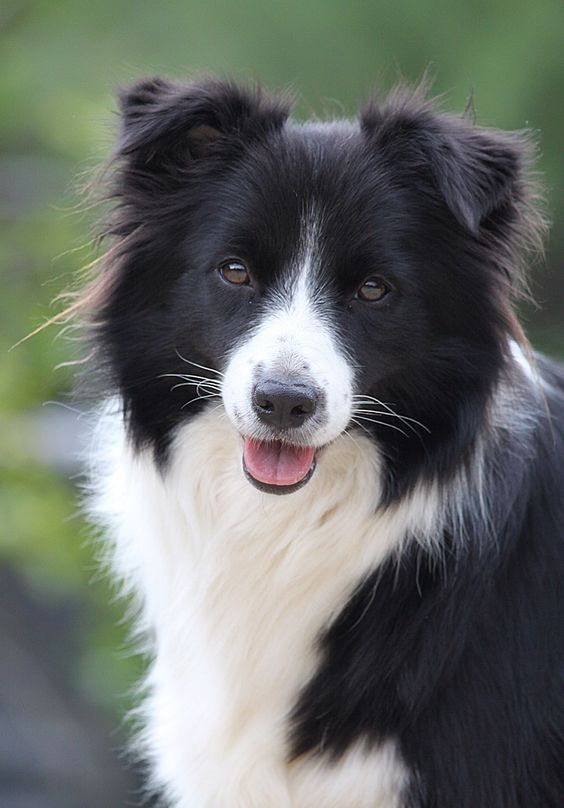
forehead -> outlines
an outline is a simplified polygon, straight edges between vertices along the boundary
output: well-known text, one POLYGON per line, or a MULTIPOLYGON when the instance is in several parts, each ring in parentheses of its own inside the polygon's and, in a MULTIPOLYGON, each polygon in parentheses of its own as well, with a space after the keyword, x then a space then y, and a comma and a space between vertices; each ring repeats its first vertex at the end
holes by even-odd
POLYGON ((244 180, 238 190, 249 205, 260 204, 264 216, 286 213, 299 223, 305 210, 316 209, 325 219, 338 218, 344 210, 362 215, 372 209, 375 196, 384 195, 389 184, 388 171, 366 145, 357 127, 352 124, 339 122, 332 124, 291 124, 265 142, 257 145, 252 149, 234 177, 235 181, 244 180))
POLYGON ((206 220, 216 218, 215 236, 218 247, 252 259, 258 255, 261 265, 272 268, 293 258, 297 251, 311 250, 324 251, 328 260, 342 264, 354 256, 357 260, 377 252, 384 261, 399 219, 402 218, 402 234, 409 228, 404 189, 397 183, 391 170, 366 144, 357 126, 340 122, 333 124, 292 124, 266 141, 255 145, 238 165, 221 176, 212 194, 207 193, 206 220))

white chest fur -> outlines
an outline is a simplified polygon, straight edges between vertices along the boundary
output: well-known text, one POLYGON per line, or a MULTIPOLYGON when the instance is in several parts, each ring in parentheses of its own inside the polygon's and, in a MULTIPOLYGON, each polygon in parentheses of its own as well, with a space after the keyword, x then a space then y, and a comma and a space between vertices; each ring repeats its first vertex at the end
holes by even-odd
POLYGON ((409 529, 423 530, 437 515, 433 498, 420 493, 398 511, 374 514, 378 498, 378 454, 372 443, 360 436, 342 437, 324 451, 312 480, 301 490, 285 498, 258 493, 242 474, 240 440, 221 412, 208 411, 194 420, 178 434, 166 473, 157 471, 149 454, 136 454, 128 447, 114 419, 106 417, 101 439, 111 447, 111 458, 94 470, 97 493, 94 499, 95 518, 104 520, 114 544, 113 566, 128 588, 140 598, 142 627, 154 638, 155 659, 150 673, 146 715, 145 751, 153 762, 154 777, 175 807, 284 808, 396 808, 407 775, 391 740, 376 751, 356 747, 336 766, 305 759, 288 766, 286 760, 287 716, 316 665, 315 639, 342 607, 355 585, 397 545, 409 529))

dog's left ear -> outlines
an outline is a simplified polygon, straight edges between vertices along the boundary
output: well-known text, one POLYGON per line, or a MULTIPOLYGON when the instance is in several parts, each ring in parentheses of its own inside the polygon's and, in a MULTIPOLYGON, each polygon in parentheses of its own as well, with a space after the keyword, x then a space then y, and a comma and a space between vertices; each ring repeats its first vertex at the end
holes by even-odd
POLYGON ((419 172, 430 178, 455 218, 471 232, 476 233, 486 218, 507 203, 520 201, 523 193, 524 168, 531 150, 527 136, 477 128, 463 119, 437 113, 430 102, 422 101, 415 92, 411 97, 400 94, 381 106, 370 104, 361 114, 361 126, 367 136, 400 171, 419 172))
POLYGON ((181 83, 158 77, 148 77, 140 80, 119 92, 121 124, 116 153, 119 158, 147 172, 177 165, 188 167, 191 162, 207 157, 222 146, 235 151, 251 140, 260 138, 281 127, 289 114, 290 101, 283 97, 270 96, 258 88, 246 89, 232 82, 215 79, 204 79, 190 83, 181 83))

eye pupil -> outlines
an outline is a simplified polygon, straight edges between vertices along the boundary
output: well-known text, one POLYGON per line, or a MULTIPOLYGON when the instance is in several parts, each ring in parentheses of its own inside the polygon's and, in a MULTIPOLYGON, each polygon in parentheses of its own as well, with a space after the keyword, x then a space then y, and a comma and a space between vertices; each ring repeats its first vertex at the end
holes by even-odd
POLYGON ((248 270, 244 264, 240 261, 230 260, 231 261, 226 261, 219 266, 219 272, 222 278, 228 283, 232 285, 242 286, 250 284, 250 276, 248 270))
POLYGON ((358 288, 357 296, 364 301, 371 302, 379 301, 387 295, 390 290, 389 286, 381 279, 375 277, 366 279, 362 285, 358 288))

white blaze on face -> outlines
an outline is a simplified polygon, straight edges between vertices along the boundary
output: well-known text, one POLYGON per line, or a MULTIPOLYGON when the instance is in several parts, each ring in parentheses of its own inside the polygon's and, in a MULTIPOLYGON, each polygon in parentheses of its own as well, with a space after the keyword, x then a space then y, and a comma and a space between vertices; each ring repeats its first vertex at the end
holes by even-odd
POLYGON ((232 352, 224 375, 223 398, 227 414, 238 431, 244 435, 268 441, 268 434, 255 413, 252 401, 254 387, 259 379, 279 380, 289 383, 305 384, 316 388, 319 396, 318 406, 314 415, 303 427, 295 430, 296 439, 311 446, 320 447, 332 441, 347 427, 352 413, 352 396, 353 374, 350 363, 338 345, 338 338, 331 323, 320 282, 316 276, 316 226, 309 226, 298 255, 289 268, 277 289, 273 290, 262 320, 232 352))

